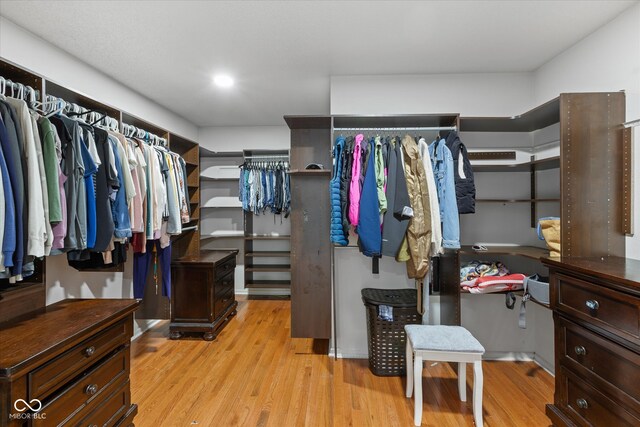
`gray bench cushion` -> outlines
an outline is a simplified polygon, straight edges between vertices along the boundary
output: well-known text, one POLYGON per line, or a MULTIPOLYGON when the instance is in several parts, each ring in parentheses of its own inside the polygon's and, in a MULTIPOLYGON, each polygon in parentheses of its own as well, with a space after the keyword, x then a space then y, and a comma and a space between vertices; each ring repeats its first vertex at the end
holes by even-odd
POLYGON ((478 353, 484 354, 485 350, 478 340, 467 330, 460 326, 432 325, 406 325, 405 330, 414 350, 442 351, 455 352, 478 353))

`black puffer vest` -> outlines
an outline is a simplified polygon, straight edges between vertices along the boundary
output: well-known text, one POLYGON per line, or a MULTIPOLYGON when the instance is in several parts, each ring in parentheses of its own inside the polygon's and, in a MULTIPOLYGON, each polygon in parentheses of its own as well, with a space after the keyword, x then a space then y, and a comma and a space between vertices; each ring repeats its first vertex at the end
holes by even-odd
POLYGON ((446 145, 451 152, 454 162, 454 179, 456 190, 456 195, 459 214, 464 214, 475 213, 475 201, 476 193, 473 172, 465 145, 461 141, 456 131, 451 131, 446 139, 446 145), (463 175, 460 172, 459 165, 459 161, 463 161, 462 168, 463 175))

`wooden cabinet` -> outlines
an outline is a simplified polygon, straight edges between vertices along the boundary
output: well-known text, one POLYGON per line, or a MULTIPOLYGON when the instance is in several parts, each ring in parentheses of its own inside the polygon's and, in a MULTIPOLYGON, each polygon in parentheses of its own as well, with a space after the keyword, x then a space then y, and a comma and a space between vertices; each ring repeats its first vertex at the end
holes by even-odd
POLYGON ((178 339, 186 332, 203 333, 203 339, 209 341, 213 340, 225 325, 230 317, 236 314, 237 301, 235 299, 234 278, 237 250, 221 250, 219 251, 203 251, 200 255, 178 259, 172 262, 171 272, 172 276, 172 286, 170 336, 173 339, 178 339))
POLYGON ((556 382, 554 403, 547 405, 547 414, 556 426, 592 425, 603 426, 631 426, 640 425, 640 343, 639 335, 640 313, 640 261, 617 257, 577 258, 564 257, 559 259, 543 259, 543 263, 550 268, 551 306, 554 312, 554 323, 556 382))
POLYGON ((69 425, 132 426, 134 417, 137 412, 137 405, 131 403, 129 376, 130 372, 130 341, 133 331, 133 313, 139 304, 134 300, 116 300, 100 299, 86 300, 76 299, 59 302, 27 317, 0 325, 0 415, 0 426, 56 426, 69 425), (23 402, 29 403, 30 409, 23 402))

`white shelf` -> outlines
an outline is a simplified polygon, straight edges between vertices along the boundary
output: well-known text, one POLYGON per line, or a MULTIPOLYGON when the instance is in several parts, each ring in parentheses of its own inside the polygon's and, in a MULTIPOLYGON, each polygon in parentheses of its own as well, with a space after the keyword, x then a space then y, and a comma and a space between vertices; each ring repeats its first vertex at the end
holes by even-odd
POLYGON ((201 208, 242 208, 242 204, 239 199, 235 196, 222 196, 218 197, 214 197, 206 201, 204 205, 201 205, 201 208))
POLYGON ((209 239, 222 238, 244 237, 244 230, 218 230, 207 234, 201 234, 201 240, 209 239))
POLYGON ((222 166, 214 166, 208 167, 202 170, 200 174, 200 177, 205 180, 220 180, 235 179, 239 179, 240 173, 240 167, 233 165, 228 166, 224 165, 222 166))

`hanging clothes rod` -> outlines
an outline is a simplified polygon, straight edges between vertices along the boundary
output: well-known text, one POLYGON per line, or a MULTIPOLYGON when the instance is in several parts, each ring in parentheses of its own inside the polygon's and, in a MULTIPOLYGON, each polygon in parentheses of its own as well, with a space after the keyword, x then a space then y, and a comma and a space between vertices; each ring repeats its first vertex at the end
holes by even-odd
POLYGON ((448 130, 453 131, 457 130, 457 126, 446 126, 444 127, 397 127, 375 128, 365 128, 361 127, 357 128, 334 128, 333 131, 433 131, 448 130))
POLYGON ((285 160, 289 160, 289 156, 287 155, 256 155, 254 156, 246 156, 245 159, 250 160, 255 159, 259 160, 278 159, 285 160))

